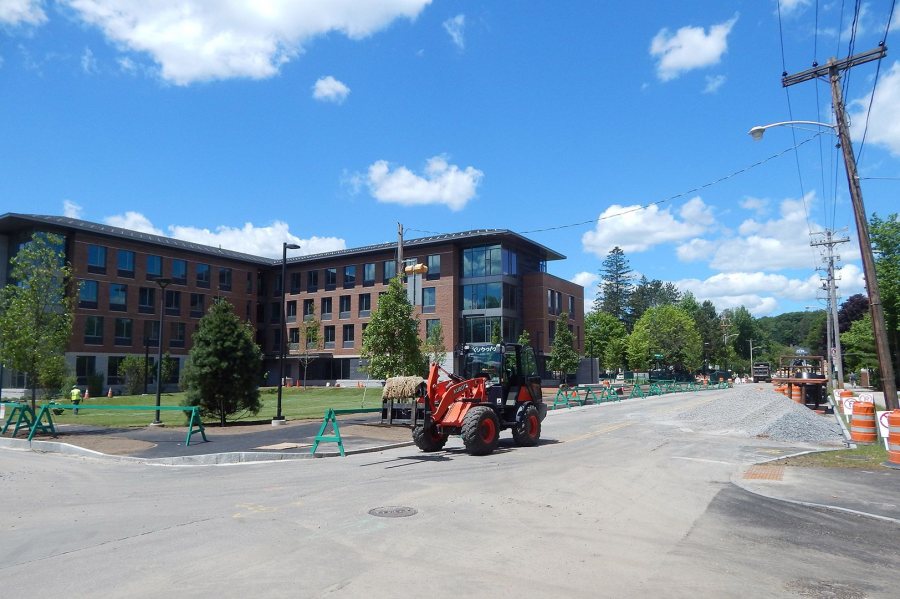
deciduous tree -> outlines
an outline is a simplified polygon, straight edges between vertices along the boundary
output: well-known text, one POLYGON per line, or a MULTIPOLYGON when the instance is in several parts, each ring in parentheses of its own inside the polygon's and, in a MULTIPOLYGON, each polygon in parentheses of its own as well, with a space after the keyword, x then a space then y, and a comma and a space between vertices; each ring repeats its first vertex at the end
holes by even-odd
POLYGON ((568 374, 576 372, 580 361, 579 356, 574 347, 574 337, 567 324, 569 316, 567 312, 563 312, 559 318, 548 365, 550 370, 561 373, 561 382, 564 383, 568 374))
POLYGON ((399 276, 390 281, 387 292, 381 296, 376 309, 372 312, 370 322, 363 337, 362 356, 367 362, 367 368, 371 377, 378 379, 404 375, 418 375, 423 374, 424 359, 418 334, 418 320, 408 299, 399 276))

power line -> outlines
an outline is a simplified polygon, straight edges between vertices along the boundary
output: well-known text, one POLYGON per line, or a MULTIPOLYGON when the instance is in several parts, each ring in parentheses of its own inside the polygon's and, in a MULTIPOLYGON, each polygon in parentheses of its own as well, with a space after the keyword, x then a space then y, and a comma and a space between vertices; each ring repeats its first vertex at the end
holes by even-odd
MULTIPOLYGON (((857 163, 860 163, 865 144, 868 128, 870 115, 879 78, 882 60, 879 60, 877 65, 876 72, 866 114, 864 129, 862 137, 857 154, 857 163)), ((889 32, 894 11, 896 0, 892 0, 885 30, 879 45, 884 46, 887 36, 889 32)))

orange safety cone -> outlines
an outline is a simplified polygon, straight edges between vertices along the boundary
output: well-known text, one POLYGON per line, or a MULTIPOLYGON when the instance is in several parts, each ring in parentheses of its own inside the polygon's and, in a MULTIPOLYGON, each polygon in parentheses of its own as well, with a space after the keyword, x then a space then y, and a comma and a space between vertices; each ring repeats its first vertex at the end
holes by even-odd
POLYGON ((108 391, 107 397, 109 398, 113 398, 114 395, 113 392, 112 388, 110 387, 108 391))
POLYGON ((86 400, 90 399, 90 394, 89 389, 86 389, 84 395, 83 399, 86 400))

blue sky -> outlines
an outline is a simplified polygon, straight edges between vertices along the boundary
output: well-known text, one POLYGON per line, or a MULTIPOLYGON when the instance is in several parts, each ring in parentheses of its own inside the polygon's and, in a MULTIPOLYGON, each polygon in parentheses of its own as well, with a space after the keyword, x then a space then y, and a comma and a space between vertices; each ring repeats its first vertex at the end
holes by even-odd
MULTIPOLYGON (((863 288, 845 175, 829 129, 775 127, 756 143, 746 134, 751 126, 793 119, 832 122, 829 86, 812 81, 783 90, 781 71, 797 72, 849 52, 855 2, 788 0, 776 0, 649 2, 570 1, 332 0, 0 0, 0 211, 68 215, 263 255, 278 255, 285 239, 312 253, 394 240, 400 222, 410 237, 480 228, 508 228, 565 254, 567 260, 549 264, 552 274, 584 284, 591 300, 602 259, 615 244, 623 247, 635 272, 675 283, 722 308, 745 305, 757 316, 817 306, 819 255, 809 246, 810 232, 847 227, 852 241, 837 248, 843 263, 839 292, 844 298, 863 288)), ((876 76, 877 62, 852 69, 846 89, 857 151, 868 122, 859 164, 867 212, 896 213, 900 179, 900 56, 889 51, 876 76)), ((885 35, 891 0, 868 0, 860 3, 854 53, 874 48, 885 35)), ((900 17, 895 15, 886 43, 896 43, 900 17)))

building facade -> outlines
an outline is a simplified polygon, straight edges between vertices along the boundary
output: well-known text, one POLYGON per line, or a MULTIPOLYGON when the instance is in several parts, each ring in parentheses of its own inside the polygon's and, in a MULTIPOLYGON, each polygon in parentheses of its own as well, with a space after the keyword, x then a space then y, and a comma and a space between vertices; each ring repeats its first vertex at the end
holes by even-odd
MULTIPOLYGON (((137 354, 154 363, 162 326, 163 349, 176 364, 170 384, 176 383, 201 316, 216 298, 224 298, 257 330, 257 341, 264 352, 268 384, 277 384, 279 354, 285 343, 285 376, 293 381, 305 378, 310 384, 367 379, 360 357, 363 332, 397 268, 398 242, 312 255, 289 257, 285 267, 285 280, 281 281, 282 261, 64 217, 7 214, 0 216, 0 284, 6 284, 10 259, 35 231, 61 234, 79 289, 73 334, 65 357, 81 385, 102 374, 105 388, 119 389, 123 382, 117 367, 126 355, 137 354), (308 349, 299 347, 305 320, 318 319, 320 344, 308 349), (283 309, 286 326, 280 326, 283 309)), ((448 353, 445 368, 455 370, 457 353, 466 342, 488 342, 497 331, 505 341, 515 341, 526 328, 539 357, 549 355, 556 329, 566 325, 573 331, 577 351, 583 350, 583 287, 546 273, 547 262, 565 257, 514 232, 491 229, 406 240, 402 246, 405 265, 425 265, 427 272, 406 277, 407 292, 419 321, 420 338, 425 339, 429 330, 440 324, 448 353)), ((22 377, 4 368, 3 387, 26 387, 22 377)))

